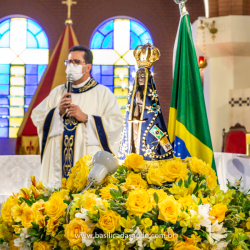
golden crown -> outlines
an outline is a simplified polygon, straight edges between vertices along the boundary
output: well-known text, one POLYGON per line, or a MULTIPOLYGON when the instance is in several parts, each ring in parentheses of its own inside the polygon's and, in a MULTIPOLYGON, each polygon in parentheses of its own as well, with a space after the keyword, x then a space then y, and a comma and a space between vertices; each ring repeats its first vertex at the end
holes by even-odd
POLYGON ((146 67, 151 68, 155 61, 159 60, 160 54, 160 50, 149 43, 145 44, 147 45, 140 45, 136 47, 133 53, 134 56, 137 62, 138 68, 142 67, 146 67))

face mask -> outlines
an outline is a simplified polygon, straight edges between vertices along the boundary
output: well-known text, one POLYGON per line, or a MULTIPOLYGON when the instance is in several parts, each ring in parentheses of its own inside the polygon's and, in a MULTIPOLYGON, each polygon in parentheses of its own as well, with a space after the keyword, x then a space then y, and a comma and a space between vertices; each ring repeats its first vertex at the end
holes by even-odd
POLYGON ((72 74, 73 77, 73 81, 77 81, 78 80, 85 74, 86 74, 86 72, 82 73, 82 68, 88 65, 78 65, 74 66, 71 62, 71 64, 67 65, 66 72, 67 76, 68 74, 72 74))

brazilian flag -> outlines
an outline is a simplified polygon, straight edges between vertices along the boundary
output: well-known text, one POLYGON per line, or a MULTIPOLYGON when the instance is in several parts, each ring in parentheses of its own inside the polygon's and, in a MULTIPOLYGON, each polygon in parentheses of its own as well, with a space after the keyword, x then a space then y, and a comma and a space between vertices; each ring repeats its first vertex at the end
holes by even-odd
POLYGON ((183 159, 189 156, 195 156, 210 164, 216 173, 216 168, 214 158, 206 110, 201 79, 195 50, 193 42, 189 14, 184 14, 181 18, 176 39, 176 55, 174 55, 174 75, 171 100, 168 129, 170 141, 174 144, 174 153, 176 157, 180 157, 183 159))

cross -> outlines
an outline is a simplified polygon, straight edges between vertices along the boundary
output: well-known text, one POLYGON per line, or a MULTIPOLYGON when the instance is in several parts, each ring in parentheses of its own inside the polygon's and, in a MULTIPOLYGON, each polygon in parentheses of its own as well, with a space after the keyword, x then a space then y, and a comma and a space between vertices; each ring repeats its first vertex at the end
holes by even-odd
POLYGON ((26 150, 30 151, 29 152, 30 155, 31 153, 34 149, 34 147, 32 145, 32 141, 30 141, 30 146, 28 146, 27 145, 26 150))
POLYGON ((77 2, 72 0, 65 0, 67 1, 62 1, 62 4, 66 4, 68 7, 68 14, 67 19, 70 20, 71 16, 71 7, 73 4, 77 4, 77 2))

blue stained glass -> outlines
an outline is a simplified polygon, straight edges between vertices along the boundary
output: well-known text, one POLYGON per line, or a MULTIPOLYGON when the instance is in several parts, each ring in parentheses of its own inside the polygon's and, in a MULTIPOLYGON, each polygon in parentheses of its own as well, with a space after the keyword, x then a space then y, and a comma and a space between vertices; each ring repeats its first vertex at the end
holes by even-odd
POLYGON ((38 43, 35 37, 31 32, 27 31, 27 36, 26 47, 29 48, 39 48, 38 43))
POLYGON ((26 76, 28 74, 37 74, 38 73, 38 69, 37 65, 26 64, 25 67, 26 76))
POLYGON ((136 72, 135 66, 134 65, 130 65, 129 68, 129 82, 132 83, 134 82, 134 79, 132 75, 133 72, 136 72))
POLYGON ((8 128, 1 128, 0 126, 0 138, 8 138, 8 128))
POLYGON ((10 19, 9 19, 5 21, 3 21, 0 25, 0 34, 2 34, 6 32, 6 31, 10 29, 10 19))
POLYGON ((0 97, 0 104, 3 105, 9 105, 9 101, 7 97, 0 97))
POLYGON ((8 118, 0 118, 0 126, 8 126, 8 118))
POLYGON ((144 27, 138 23, 134 21, 131 21, 130 29, 137 35, 139 36, 146 31, 144 27))
POLYGON ((38 65, 38 83, 39 83, 47 67, 47 65, 38 65))
POLYGON ((45 33, 44 32, 40 32, 36 37, 38 41, 39 45, 39 48, 42 49, 48 49, 48 39, 45 33))
POLYGON ((38 24, 31 20, 27 19, 27 29, 32 33, 35 35, 43 29, 38 25, 38 24))
POLYGON ((0 75, 0 84, 9 84, 9 75, 0 75))
POLYGON ((0 48, 9 48, 10 46, 10 31, 7 31, 0 39, 0 48))
POLYGON ((91 45, 91 49, 96 49, 101 48, 101 45, 104 38, 105 37, 98 32, 97 31, 92 39, 91 45))
POLYGON ((0 95, 8 95, 9 93, 9 85, 0 85, 0 95))
POLYGON ((25 80, 25 84, 28 85, 37 85, 38 83, 38 76, 36 75, 26 75, 25 80))
POLYGON ((102 84, 106 86, 109 86, 107 85, 112 86, 113 86, 114 82, 114 76, 102 76, 101 81, 102 84))
POLYGON ((101 26, 98 30, 104 34, 105 35, 106 35, 111 31, 113 30, 114 22, 114 20, 110 20, 112 21, 109 21, 101 26))
POLYGON ((114 73, 114 66, 112 65, 113 66, 108 65, 104 65, 103 67, 102 65, 102 75, 113 75, 114 73))
POLYGON ((0 64, 0 74, 9 74, 10 72, 10 65, 8 64, 0 64))
POLYGON ((24 108, 24 113, 26 113, 28 109, 29 108, 24 108))
POLYGON ((25 95, 34 95, 34 94, 36 90, 37 86, 25 86, 25 95))
POLYGON ((134 33, 130 32, 130 49, 133 50, 139 45, 141 45, 141 41, 138 36, 137 37, 134 33))
POLYGON ((31 98, 25 98, 25 105, 30 105, 31 100, 33 99, 31 98))
POLYGON ((142 44, 144 44, 148 43, 152 44, 152 40, 151 37, 147 31, 145 34, 144 32, 144 34, 140 36, 140 38, 142 42, 142 44))
POLYGON ((0 115, 2 116, 3 115, 8 116, 9 114, 9 109, 4 107, 0 107, 0 115))
POLYGON ((92 72, 91 73, 93 78, 99 83, 101 83, 100 80, 101 80, 100 77, 100 66, 98 65, 93 65, 92 68, 92 72))
POLYGON ((103 42, 102 47, 102 49, 113 49, 113 32, 112 32, 108 35, 107 35, 103 42))

